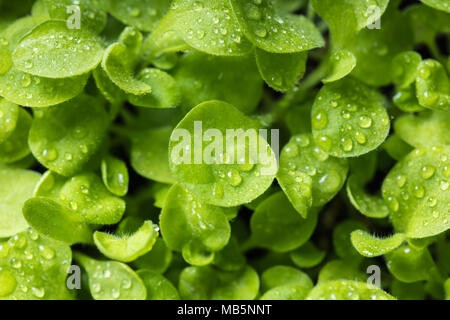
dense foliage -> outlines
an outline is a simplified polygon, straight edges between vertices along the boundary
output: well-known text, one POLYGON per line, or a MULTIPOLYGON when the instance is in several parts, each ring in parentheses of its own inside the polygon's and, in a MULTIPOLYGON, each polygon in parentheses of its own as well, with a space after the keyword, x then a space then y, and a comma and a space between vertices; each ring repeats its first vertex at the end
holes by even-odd
MULTIPOLYGON (((450 1, 341 0, 0 0, 0 299, 373 299, 450 299, 450 169, 450 1), (277 137, 257 136, 257 145, 268 152, 265 164, 245 159, 236 163, 179 163, 171 155, 180 151, 173 138, 181 131, 196 137, 197 123, 224 135, 228 129, 279 129, 279 152, 272 147, 277 137), (81 266, 81 287, 75 288, 77 272, 70 265, 81 266), (266 167, 277 167, 274 172, 265 172, 266 167)), ((208 151, 212 144, 204 143, 199 152, 208 151)), ((249 148, 245 142, 235 149, 249 148)))

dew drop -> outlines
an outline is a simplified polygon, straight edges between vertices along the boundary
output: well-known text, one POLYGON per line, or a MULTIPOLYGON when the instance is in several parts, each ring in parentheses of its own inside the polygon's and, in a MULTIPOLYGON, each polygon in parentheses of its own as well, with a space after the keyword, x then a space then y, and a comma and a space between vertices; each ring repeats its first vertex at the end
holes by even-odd
POLYGON ((233 186, 239 186, 242 182, 242 178, 239 172, 235 169, 231 169, 226 173, 227 181, 233 186))
POLYGON ((364 133, 360 131, 356 131, 355 134, 355 140, 360 144, 365 144, 367 141, 366 137, 364 133))
POLYGON ((349 152, 353 150, 353 143, 352 139, 348 138, 342 138, 341 143, 342 148, 345 152, 349 152))
POLYGON ((313 129, 317 130, 321 130, 327 127, 328 121, 327 115, 325 111, 322 110, 313 115, 312 120, 312 125, 313 129))
POLYGON ((372 125, 372 119, 369 117, 365 116, 361 116, 358 120, 358 123, 361 128, 366 128, 366 129, 371 127, 372 125))
POLYGON ((42 151, 42 156, 48 161, 53 161, 57 159, 58 155, 57 151, 54 149, 44 149, 43 153, 42 151))
POLYGON ((0 268, 0 297, 6 296, 10 294, 15 291, 16 285, 16 280, 13 274, 8 270, 0 268))
POLYGON ((287 145, 284 150, 284 154, 289 158, 293 158, 297 156, 299 151, 297 145, 293 143, 291 143, 287 145))
POLYGON ((420 199, 424 197, 425 193, 425 189, 421 186, 420 185, 416 185, 415 187, 414 185, 413 192, 415 196, 416 197, 420 199))

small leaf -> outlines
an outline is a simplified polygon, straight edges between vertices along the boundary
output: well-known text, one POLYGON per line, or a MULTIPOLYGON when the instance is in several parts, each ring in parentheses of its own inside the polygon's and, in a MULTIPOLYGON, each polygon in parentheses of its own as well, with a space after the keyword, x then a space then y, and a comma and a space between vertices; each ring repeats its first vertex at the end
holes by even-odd
POLYGON ((138 270, 137 274, 142 280, 147 290, 147 300, 180 300, 179 294, 176 288, 172 285, 173 284, 162 275, 149 270, 143 270, 138 270))
POLYGON ((86 271, 89 277, 89 286, 92 297, 96 300, 145 300, 147 296, 147 290, 141 278, 129 267, 125 264, 113 261, 102 261, 93 259, 83 254, 76 252, 74 255, 75 260, 81 264, 86 271))
POLYGON ((214 265, 215 265, 222 270, 227 271, 236 271, 241 269, 245 266, 246 262, 246 258, 241 251, 239 244, 236 238, 232 237, 226 246, 221 250, 215 253, 214 258, 214 265))
POLYGON ((337 281, 323 282, 312 289, 307 298, 307 300, 396 300, 395 298, 377 287, 367 284, 363 282, 346 280, 339 280, 337 281))
POLYGON ((322 262, 326 255, 326 252, 318 249, 312 242, 308 241, 303 245, 301 247, 290 253, 290 257, 293 263, 300 268, 311 268, 316 266, 322 262))
POLYGON ((27 141, 28 136, 32 122, 30 114, 24 109, 20 108, 16 126, 9 136, 4 142, 0 144, 0 163, 12 163, 20 160, 24 158, 31 153, 27 141))
POLYGON ((167 246, 164 240, 160 237, 158 237, 151 251, 133 261, 132 265, 139 269, 143 269, 152 271, 156 273, 163 274, 168 268, 172 261, 172 252, 167 246))
POLYGON ((259 287, 259 279, 257 273, 251 267, 247 266, 239 271, 227 272, 214 269, 210 267, 188 267, 183 270, 180 275, 179 291, 182 299, 193 300, 251 300, 255 298, 258 293, 259 287))
POLYGON ((128 183, 129 181, 128 170, 125 163, 121 159, 110 156, 106 156, 108 157, 103 158, 101 165, 102 177, 104 183, 107 189, 112 193, 118 196, 125 196, 128 191, 128 183))
POLYGON ((120 221, 125 211, 125 202, 119 198, 110 193, 103 184, 100 178, 93 173, 84 173, 73 177, 66 182, 60 193, 60 199, 66 206, 74 211, 88 223, 93 224, 114 224, 120 221))
POLYGON ((331 54, 329 60, 329 70, 328 74, 326 78, 322 80, 324 84, 325 83, 333 82, 341 79, 348 75, 355 68, 357 61, 355 55, 351 52, 342 48, 341 50, 336 51, 331 54))
POLYGON ((71 251, 69 246, 60 242, 50 239, 30 229, 12 237, 7 241, 0 243, 0 299, 17 300, 60 300, 72 298, 66 286, 66 278, 71 262, 71 251))
POLYGON ((386 202, 391 213, 392 222, 396 231, 405 233, 408 238, 426 238, 444 232, 450 228, 448 205, 450 199, 448 191, 450 171, 450 148, 446 146, 440 146, 416 149, 397 163, 384 180, 382 188, 383 197, 386 202))
POLYGON ((96 68, 103 56, 103 46, 99 39, 86 30, 68 29, 65 21, 48 21, 41 24, 34 29, 23 38, 21 40, 13 53, 13 59, 15 67, 19 70, 37 76, 49 78, 64 78, 82 75, 96 68))
POLYGON ((151 250, 158 236, 158 234, 154 227, 153 223, 150 221, 146 221, 135 233, 129 236, 117 236, 97 231, 93 234, 94 241, 98 249, 108 258, 124 262, 130 262, 145 254, 151 250))
POLYGON ((386 254, 386 253, 390 252, 398 247, 403 243, 405 239, 403 234, 398 233, 386 238, 379 238, 371 235, 365 231, 361 230, 356 230, 351 233, 351 241, 353 245, 360 254, 366 257, 370 258, 386 254))
POLYGON ((337 157, 350 157, 359 156, 375 149, 385 140, 389 132, 390 127, 390 123, 388 115, 384 106, 386 102, 383 96, 375 90, 357 81, 350 78, 346 78, 342 80, 324 85, 320 91, 314 103, 311 116, 313 136, 317 144, 325 151, 331 155, 337 157))
POLYGON ((333 239, 333 244, 336 254, 341 258, 345 260, 352 261, 356 261, 360 260, 360 256, 353 246, 350 238, 352 232, 359 229, 366 230, 367 228, 362 222, 355 220, 349 219, 337 224, 334 229, 332 237, 333 239))
POLYGON ((262 81, 255 63, 252 56, 236 57, 219 57, 205 54, 194 51, 182 56, 180 60, 179 65, 174 72, 174 77, 181 90, 183 103, 182 104, 184 110, 189 110, 195 106, 205 101, 212 100, 222 100, 235 106, 244 113, 249 114, 255 110, 262 96, 262 81))
POLYGON ((187 262, 196 265, 204 265, 210 263, 214 257, 214 252, 222 249, 228 243, 230 235, 230 226, 224 209, 203 203, 193 198, 191 194, 178 185, 173 185, 166 198, 166 202, 163 208, 160 219, 161 233, 169 248, 183 253, 183 256, 187 262))
POLYGON ((432 59, 428 59, 421 62, 418 68, 418 75, 416 79, 416 87, 418 100, 421 105, 427 108, 443 110, 449 109, 450 105, 450 81, 445 69, 440 63, 432 59))
POLYGON ((81 95, 75 99, 60 105, 53 106, 49 108, 36 111, 34 120, 30 132, 28 141, 33 154, 42 165, 64 176, 70 176, 80 171, 89 160, 100 147, 109 123, 108 116, 102 104, 97 99, 87 95, 81 95))
POLYGON ((0 144, 6 141, 11 135, 14 131, 18 122, 19 117, 20 109, 17 105, 6 100, 0 98, 0 144))
POLYGON ((306 217, 307 209, 311 206, 322 206, 332 199, 342 187, 345 181, 348 170, 348 163, 346 159, 338 159, 331 157, 318 146, 314 141, 311 134, 294 135, 283 149, 280 158, 280 167, 277 178, 283 190, 292 204, 303 217, 306 217))
POLYGON ((286 92, 294 86, 298 80, 302 78, 305 72, 306 67, 307 53, 302 52, 300 53, 292 53, 282 54, 270 53, 257 48, 255 52, 256 60, 261 76, 268 85, 275 90, 282 92, 286 92))
POLYGON ((383 147, 386 151, 392 158, 396 160, 400 160, 412 151, 414 148, 410 145, 405 142, 401 139, 399 137, 397 134, 392 134, 392 135, 388 137, 383 145, 383 147))
POLYGON ((282 192, 277 192, 266 199, 257 207, 251 218, 250 223, 253 241, 257 245, 278 252, 285 252, 293 250, 303 245, 311 236, 315 228, 317 221, 317 209, 313 208, 306 219, 302 218, 295 210, 282 192))
POLYGON ((395 83, 397 87, 403 89, 408 87, 415 82, 418 70, 418 67, 422 60, 421 55, 413 51, 407 51, 397 54, 392 61, 393 73, 393 78, 395 83))
POLYGON ((23 214, 29 225, 34 229, 43 234, 52 238, 69 244, 78 243, 92 243, 92 232, 89 227, 77 213, 65 207, 61 204, 53 200, 42 197, 34 197, 25 202, 23 209, 23 214))
POLYGON ((393 97, 393 101, 396 107, 405 112, 418 112, 424 110, 425 108, 419 104, 416 94, 416 90, 415 83, 406 88, 399 89, 393 97))
POLYGON ((449 4, 448 0, 421 0, 423 3, 433 8, 444 11, 450 13, 450 2, 449 4))
POLYGON ((294 268, 285 266, 276 266, 265 270, 261 277, 262 289, 266 292, 261 296, 260 300, 303 300, 314 285, 308 275, 294 268))
POLYGON ((172 108, 179 105, 181 98, 180 91, 174 79, 168 74, 158 69, 148 68, 140 71, 136 79, 146 84, 152 88, 152 92, 142 95, 129 95, 128 98, 130 103, 136 106, 152 108, 172 108))
POLYGON ((363 281, 367 281, 367 275, 360 270, 358 266, 359 260, 354 261, 352 260, 331 260, 321 268, 318 277, 318 284, 325 283, 334 280, 344 280, 363 281))
POLYGON ((32 197, 34 189, 40 178, 40 174, 34 171, 19 169, 0 169, 0 195, 1 202, 0 203, 0 238, 4 238, 12 236, 27 229, 28 228, 28 224, 22 214, 22 208, 25 201, 32 197))

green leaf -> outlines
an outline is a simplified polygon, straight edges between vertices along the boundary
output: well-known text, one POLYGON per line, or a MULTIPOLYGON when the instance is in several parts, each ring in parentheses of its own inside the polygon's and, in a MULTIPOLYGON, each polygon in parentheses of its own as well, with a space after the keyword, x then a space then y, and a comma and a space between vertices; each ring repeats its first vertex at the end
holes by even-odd
POLYGON ((71 18, 74 12, 69 12, 68 7, 73 6, 78 6, 80 9, 80 27, 84 29, 86 28, 96 34, 100 33, 104 28, 107 22, 107 14, 103 9, 99 8, 97 0, 41 0, 36 3, 40 2, 42 13, 48 14, 49 18, 53 20, 62 20, 70 22, 73 22, 71 18))
POLYGON ((447 0, 421 0, 423 3, 433 8, 444 11, 450 13, 450 2, 447 0))
POLYGON ((403 234, 398 233, 386 238, 380 238, 373 236, 367 232, 362 230, 356 230, 351 233, 351 241, 356 250, 362 255, 370 258, 386 254, 386 253, 390 252, 398 247, 404 242, 405 238, 403 234))
POLYGON ((416 88, 415 83, 406 88, 399 89, 393 97, 393 101, 396 107, 405 112, 418 112, 424 110, 425 108, 419 104, 416 94, 416 88))
POLYGON ((92 243, 92 232, 89 227, 77 213, 57 202, 48 198, 40 197, 35 197, 26 201, 23 207, 23 214, 29 225, 34 229, 43 234, 52 238, 69 244, 78 243, 92 243))
POLYGON ((163 274, 168 268, 172 261, 172 252, 167 246, 165 242, 162 238, 158 237, 151 251, 133 261, 132 265, 139 269, 143 269, 152 271, 156 273, 163 274))
POLYGON ((120 42, 111 44, 106 50, 104 54, 101 66, 113 83, 127 93, 135 95, 143 95, 151 92, 152 88, 146 83, 136 78, 134 74, 134 69, 137 62, 137 56, 142 40, 142 34, 134 28, 129 27, 125 28, 120 37, 120 42))
POLYGON ((6 141, 11 135, 14 131, 18 122, 19 117, 20 109, 17 105, 6 100, 0 98, 0 144, 6 141))
POLYGON ((210 267, 188 267, 183 270, 180 276, 179 291, 182 299, 193 300, 252 300, 257 296, 259 288, 259 278, 256 272, 251 267, 247 266, 240 271, 228 272, 213 269, 210 267))
POLYGON ((416 87, 418 100, 421 105, 427 108, 443 110, 449 109, 450 105, 450 81, 445 69, 440 63, 432 59, 428 59, 421 62, 418 68, 418 75, 416 79, 416 87))
POLYGON ((272 183, 277 167, 275 156, 265 139, 259 135, 259 124, 254 120, 245 116, 230 104, 218 101, 209 101, 201 104, 190 111, 174 130, 171 137, 169 147, 169 159, 171 168, 180 183, 201 201, 220 206, 231 207, 247 203, 261 195, 272 183), (202 133, 199 129, 199 123, 202 127, 202 133), (209 139, 210 143, 201 141, 209 139), (215 117, 218 113, 222 117, 215 117))
POLYGON ((274 4, 272 0, 267 0, 254 2, 250 2, 243 0, 230 0, 231 5, 244 34, 254 45, 266 51, 274 53, 294 53, 313 49, 324 45, 324 41, 320 33, 316 28, 313 23, 303 16, 287 14, 282 15, 275 12, 274 4))
POLYGON ((315 11, 328 23, 333 38, 333 42, 339 46, 343 44, 347 39, 368 25, 375 23, 382 15, 388 6, 389 0, 352 1, 342 0, 312 0, 311 2, 315 11))
POLYGON ((82 173, 68 180, 63 187, 60 193, 60 198, 63 203, 81 217, 88 223, 95 224, 114 224, 120 221, 125 211, 125 202, 119 198, 110 193, 103 184, 100 178, 93 173, 82 173))
POLYGON ((226 246, 221 250, 215 253, 214 258, 214 265, 215 265, 222 270, 227 271, 236 271, 241 269, 245 266, 246 262, 246 258, 241 251, 239 244, 236 238, 232 237, 226 246))
POLYGON ((307 300, 396 300, 395 298, 377 287, 367 284, 363 282, 346 280, 341 280, 337 281, 333 281, 321 283, 312 289, 307 298, 307 300))
POLYGON ((408 283, 431 279, 437 276, 437 270, 433 260, 427 248, 418 250, 408 246, 403 246, 386 255, 386 264, 390 272, 400 281, 408 283))
POLYGON ((182 95, 182 106, 186 111, 205 101, 212 100, 222 100, 235 106, 244 113, 248 114, 253 112, 256 108, 261 99, 262 93, 262 81, 252 55, 241 57, 219 57, 205 54, 194 51, 184 55, 180 60, 178 68, 174 72, 175 79, 180 88, 182 95))
POLYGON ((16 68, 21 71, 37 76, 49 78, 64 78, 76 76, 84 74, 96 68, 101 61, 103 56, 103 46, 100 40, 88 31, 67 28, 65 21, 48 21, 39 25, 29 33, 19 42, 12 55, 13 61, 16 68))
POLYGON ((164 183, 174 184, 176 180, 170 170, 169 165, 168 147, 170 138, 172 131, 172 127, 162 127, 164 128, 151 129, 133 132, 132 138, 131 157, 131 164, 134 170, 139 174, 149 179, 164 183))
POLYGON ((291 252, 290 253, 290 257, 293 263, 300 268, 311 268, 316 266, 322 262, 326 255, 326 252, 318 249, 312 242, 308 241, 303 245, 299 248, 291 252))
POLYGON ((152 108, 172 108, 179 105, 181 98, 180 91, 174 79, 168 74, 158 69, 148 68, 140 71, 136 78, 137 80, 146 84, 153 89, 151 92, 143 95, 129 95, 128 98, 130 103, 136 106, 152 108))
POLYGON ((389 211, 382 197, 376 195, 372 195, 365 192, 364 187, 358 180, 358 177, 352 174, 347 181, 346 188, 347 194, 350 201, 357 210, 366 216, 370 218, 376 218, 378 219, 387 217, 389 215, 389 211))
POLYGON ((287 13, 291 13, 297 11, 305 6, 307 2, 306 0, 275 0, 275 5, 276 9, 278 12, 287 13))
POLYGON ((143 270, 138 270, 137 274, 142 280, 147 290, 147 300, 180 300, 179 294, 176 288, 172 285, 173 284, 162 275, 149 270, 143 270))
POLYGON ((295 210, 289 202, 285 195, 281 192, 277 192, 266 199, 257 207, 251 218, 250 223, 253 241, 257 245, 278 252, 285 252, 293 250, 303 245, 311 236, 317 223, 318 210, 313 208, 306 219, 302 218, 295 210))
POLYGON ((107 9, 110 14, 125 24, 136 28, 142 31, 149 32, 153 30, 158 21, 162 18, 169 8, 170 2, 171 1, 163 0, 106 0, 107 4, 108 4, 107 9))
POLYGON ((160 221, 161 233, 169 248, 176 251, 181 251, 185 260, 189 263, 195 265, 204 265, 210 263, 214 257, 214 252, 222 249, 228 243, 230 236, 230 226, 224 209, 203 203, 197 200, 187 191, 178 185, 173 185, 166 198, 166 202, 162 211, 160 221))
POLYGON ((425 300, 425 292, 423 284, 419 282, 413 283, 406 283, 393 279, 391 286, 391 291, 393 296, 400 300, 425 300))
POLYGON ((70 247, 65 244, 52 240, 30 229, 12 237, 7 241, 0 243, 0 299, 17 300, 39 300, 43 299, 48 300, 72 299, 66 287, 66 279, 72 259, 70 247))
POLYGON ((344 184, 348 170, 348 163, 346 159, 339 159, 331 157, 318 146, 314 141, 311 134, 302 134, 293 136, 283 149, 280 158, 280 167, 277 178, 283 190, 292 204, 303 217, 306 217, 307 210, 311 205, 316 207, 324 205, 334 197, 344 184))
POLYGON ((436 145, 450 145, 450 137, 448 133, 448 128, 450 128, 450 111, 427 110, 420 113, 403 115, 397 118, 394 124, 395 131, 399 138, 400 138, 412 146, 417 148, 436 145))
POLYGON ((450 214, 448 210, 449 196, 448 190, 450 173, 449 169, 450 163, 450 146, 438 146, 416 149, 397 163, 384 180, 382 188, 383 196, 391 213, 392 222, 396 231, 405 233, 408 238, 423 238, 435 235, 446 231, 450 226, 449 220, 450 214))
POLYGON ((256 60, 261 76, 268 85, 276 91, 285 92, 292 88, 296 83, 296 82, 302 78, 305 72, 306 68, 307 53, 303 52, 297 53, 284 53, 280 54, 276 53, 270 53, 258 48, 255 50, 256 60))
POLYGON ((263 272, 261 278, 261 284, 263 291, 266 291, 260 299, 263 300, 303 300, 314 285, 308 275, 297 269, 285 266, 276 266, 271 268, 270 268, 263 272))
POLYGON ((319 273, 318 278, 318 284, 335 280, 342 280, 365 281, 368 279, 367 274, 366 274, 359 270, 358 265, 359 261, 345 260, 332 260, 325 264, 322 268, 319 273))
POLYGON ((417 77, 418 67, 422 60, 421 55, 413 51, 406 51, 396 55, 392 61, 393 73, 393 79, 397 87, 403 89, 410 87, 410 85, 414 83, 417 77))
POLYGON ((348 219, 336 225, 333 231, 332 237, 333 239, 333 244, 336 254, 341 258, 345 260, 352 261, 356 261, 360 260, 360 256, 353 246, 350 238, 352 232, 359 229, 365 230, 368 228, 361 222, 356 220, 348 219))
POLYGON ((108 75, 100 65, 93 72, 93 76, 95 80, 97 87, 102 94, 110 103, 115 104, 120 104, 126 100, 126 96, 124 92, 116 85, 112 82, 108 75))
POLYGON ((117 236, 102 232, 96 231, 93 236, 94 241, 98 249, 108 258, 124 262, 131 262, 150 251, 155 243, 158 236, 158 233, 151 221, 147 221, 132 235, 117 236))
POLYGON ((344 49, 339 50, 335 51, 330 55, 329 62, 329 69, 328 74, 326 78, 322 80, 324 84, 325 83, 333 82, 341 79, 348 75, 355 67, 357 63, 357 59, 353 53, 349 51, 344 49))
POLYGON ((30 114, 24 109, 20 107, 17 123, 14 129, 10 134, 7 140, 0 144, 0 163, 12 163, 20 160, 24 158, 31 153, 27 141, 28 136, 32 122, 30 114))
POLYGON ((386 151, 392 158, 396 160, 400 160, 405 156, 411 152, 414 148, 410 145, 405 142, 401 139, 399 137, 397 134, 392 134, 392 135, 388 137, 383 145, 383 147, 386 151))
POLYGON ((74 255, 75 260, 81 264, 88 274, 89 280, 89 287, 92 297, 96 300, 145 300, 147 296, 147 291, 143 281, 132 269, 125 264, 113 261, 102 261, 93 259, 83 254, 76 252, 74 255))
POLYGON ((444 286, 446 293, 446 300, 450 300, 450 278, 447 278, 447 279, 444 284, 444 286))
POLYGON ((103 182, 108 190, 112 193, 118 196, 125 196, 128 191, 128 185, 129 181, 128 170, 125 162, 118 158, 112 156, 108 156, 103 159, 101 165, 102 176, 103 182))
POLYGON ((324 85, 320 91, 314 103, 311 116, 313 135, 316 142, 322 149, 331 155, 337 157, 353 157, 362 155, 371 151, 378 147, 386 138, 389 132, 390 127, 390 123, 388 115, 384 106, 386 102, 383 96, 375 90, 364 85, 356 80, 349 78, 324 85))
POLYGON ((101 102, 97 99, 87 95, 81 95, 75 99, 63 104, 44 109, 35 112, 35 118, 32 124, 28 140, 32 153, 42 165, 64 176, 70 176, 82 170, 84 166, 101 146, 102 140, 109 124, 108 116, 101 102))
POLYGON ((40 174, 33 171, 21 169, 0 169, 0 181, 2 181, 0 188, 0 199, 2 199, 0 206, 0 238, 4 238, 12 236, 27 229, 28 228, 28 224, 22 214, 22 208, 25 201, 32 197, 34 189, 40 178, 40 174))
POLYGON ((357 79, 369 85, 376 86, 382 86, 390 84, 393 80, 393 74, 395 71, 392 61, 397 54, 407 50, 412 50, 413 46, 413 38, 409 27, 407 15, 395 9, 395 3, 391 2, 391 6, 383 16, 380 21, 381 29, 362 29, 355 37, 351 37, 345 47, 354 54, 358 62, 352 74, 357 79))
POLYGON ((58 201, 60 192, 67 180, 68 179, 56 173, 49 170, 43 174, 38 182, 35 187, 33 197, 44 197, 52 199, 58 201))
POLYGON ((209 54, 230 56, 243 55, 251 51, 252 45, 243 34, 236 18, 232 11, 228 1, 216 0, 197 1, 193 0, 174 0, 171 9, 166 17, 170 24, 169 30, 177 32, 182 39, 190 46, 198 50, 209 54))

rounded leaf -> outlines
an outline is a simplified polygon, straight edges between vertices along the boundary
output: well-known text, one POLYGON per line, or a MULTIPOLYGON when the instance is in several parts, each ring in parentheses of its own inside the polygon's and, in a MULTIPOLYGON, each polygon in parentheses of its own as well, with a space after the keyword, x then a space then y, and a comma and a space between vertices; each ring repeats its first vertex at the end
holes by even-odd
POLYGON ((404 242, 405 238, 403 234, 398 233, 386 238, 379 238, 371 235, 367 232, 362 230, 356 230, 351 233, 351 241, 353 245, 360 254, 366 257, 370 258, 386 254, 386 253, 390 252, 398 247, 404 242))
POLYGON ((395 298, 377 287, 363 282, 347 280, 340 280, 336 281, 325 282, 314 287, 308 295, 307 300, 396 300, 395 298))
POLYGON ((170 281, 160 274, 156 273, 152 271, 143 269, 144 270, 138 270, 137 274, 142 280, 147 289, 147 296, 146 300, 180 300, 179 294, 177 290, 170 281))
POLYGON ((129 179, 127 166, 121 159, 110 156, 108 156, 103 159, 101 164, 102 178, 105 185, 108 190, 112 193, 118 196, 125 196, 128 191, 128 185, 129 179))

